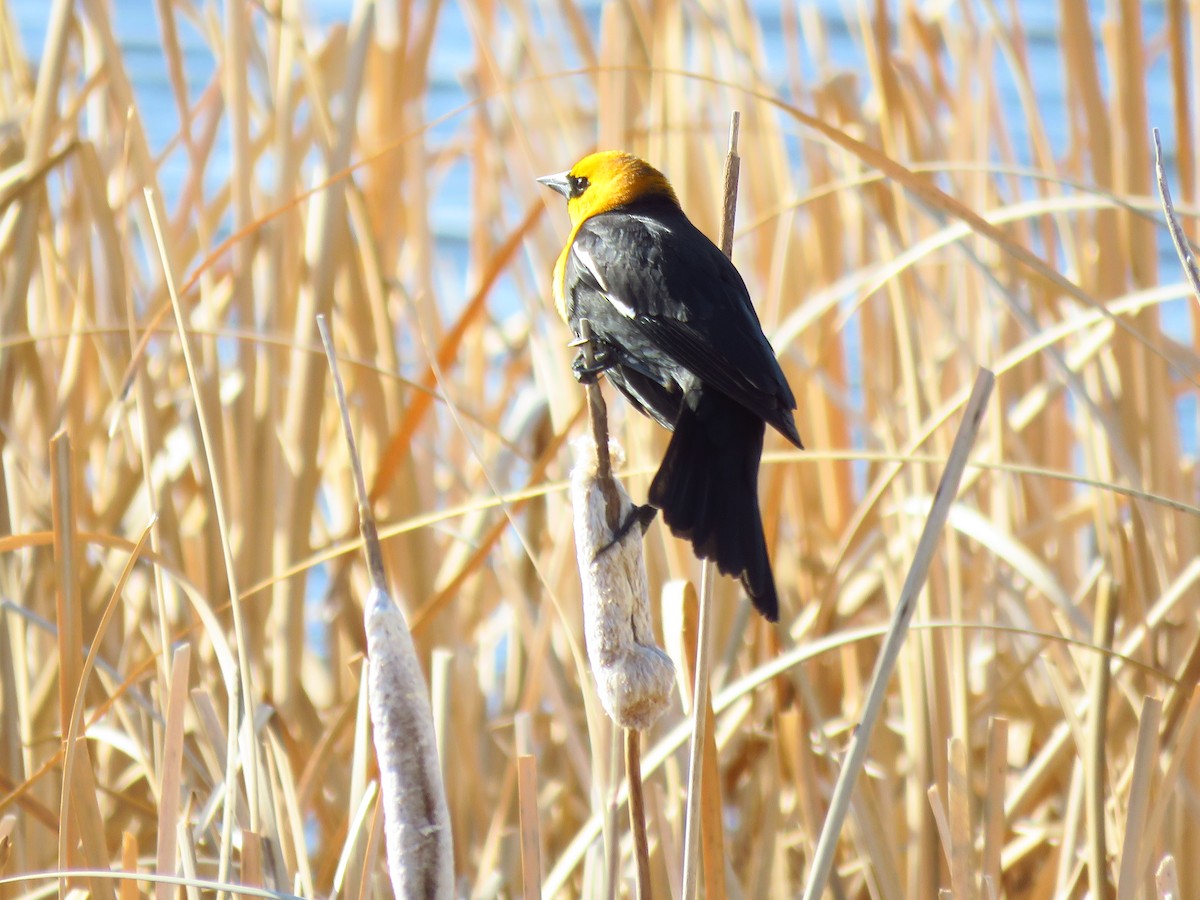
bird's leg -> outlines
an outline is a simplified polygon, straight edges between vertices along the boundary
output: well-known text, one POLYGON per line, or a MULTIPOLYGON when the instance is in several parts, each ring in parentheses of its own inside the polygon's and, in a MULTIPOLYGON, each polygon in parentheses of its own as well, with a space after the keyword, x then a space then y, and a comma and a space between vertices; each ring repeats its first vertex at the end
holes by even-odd
POLYGON ((572 372, 579 383, 587 385, 595 383, 600 375, 618 363, 618 352, 613 346, 602 340, 593 336, 590 340, 578 338, 570 342, 569 346, 580 347, 588 342, 592 345, 593 353, 593 361, 589 364, 582 350, 577 354, 572 364, 572 372))
POLYGON ((624 520, 617 529, 612 539, 596 553, 596 558, 598 558, 623 540, 635 525, 639 526, 643 536, 657 514, 657 509, 650 504, 633 506, 629 511, 624 520))

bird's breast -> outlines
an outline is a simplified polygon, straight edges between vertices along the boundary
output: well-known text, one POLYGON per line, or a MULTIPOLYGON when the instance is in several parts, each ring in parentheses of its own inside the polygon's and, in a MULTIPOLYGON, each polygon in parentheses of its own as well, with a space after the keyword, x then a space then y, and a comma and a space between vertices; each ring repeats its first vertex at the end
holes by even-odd
POLYGON ((568 307, 565 288, 565 273, 567 257, 570 249, 569 243, 560 254, 555 265, 552 278, 552 286, 556 310, 562 319, 569 324, 568 307))

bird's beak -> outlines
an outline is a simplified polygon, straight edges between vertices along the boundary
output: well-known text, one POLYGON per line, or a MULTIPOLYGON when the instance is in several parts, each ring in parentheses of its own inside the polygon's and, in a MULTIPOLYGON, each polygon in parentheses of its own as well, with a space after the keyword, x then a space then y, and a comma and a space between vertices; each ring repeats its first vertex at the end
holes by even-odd
POLYGON ((569 197, 570 191, 570 184, 568 179, 569 171, 541 177, 535 179, 540 183, 552 189, 564 197, 569 197))

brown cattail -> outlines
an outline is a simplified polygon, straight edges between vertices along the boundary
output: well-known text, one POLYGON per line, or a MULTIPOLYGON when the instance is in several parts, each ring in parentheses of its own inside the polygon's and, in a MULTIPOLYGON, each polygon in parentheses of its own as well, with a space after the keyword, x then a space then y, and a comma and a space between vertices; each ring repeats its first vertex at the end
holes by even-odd
MULTIPOLYGON (((590 432, 574 441, 576 461, 570 477, 578 563, 582 582, 586 646, 601 702, 608 715, 623 728, 647 730, 668 706, 674 681, 674 668, 669 656, 654 643, 649 604, 648 584, 642 549, 642 530, 635 525, 615 544, 608 523, 605 497, 598 471, 596 444, 590 432)), ((618 483, 617 490, 620 507, 619 521, 625 521, 635 506, 618 483)), ((611 457, 619 462, 623 452, 615 442, 609 442, 611 457)))
POLYGON ((452 839, 427 688, 404 617, 386 591, 373 586, 364 605, 369 664, 368 695, 374 741, 379 765, 389 874, 397 897, 450 898, 454 896, 452 839))

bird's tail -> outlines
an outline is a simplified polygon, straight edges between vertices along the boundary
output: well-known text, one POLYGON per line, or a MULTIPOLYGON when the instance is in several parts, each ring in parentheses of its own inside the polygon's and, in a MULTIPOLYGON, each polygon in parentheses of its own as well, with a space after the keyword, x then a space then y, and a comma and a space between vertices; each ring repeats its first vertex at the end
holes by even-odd
POLYGON ((765 429, 764 421, 724 395, 712 390, 689 395, 683 404, 664 458, 649 490, 649 503, 662 510, 665 521, 675 536, 691 541, 698 557, 713 560, 722 573, 739 577, 755 608, 770 621, 778 621, 779 604, 767 550, 758 499, 757 480, 765 429))

